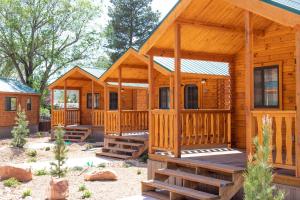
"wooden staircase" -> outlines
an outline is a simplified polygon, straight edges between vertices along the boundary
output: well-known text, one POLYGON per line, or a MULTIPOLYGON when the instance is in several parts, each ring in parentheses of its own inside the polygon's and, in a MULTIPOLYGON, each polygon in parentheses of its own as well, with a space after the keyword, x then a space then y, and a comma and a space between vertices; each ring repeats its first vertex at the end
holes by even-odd
POLYGON ((75 127, 69 126, 71 127, 66 127, 65 130, 64 140, 66 141, 73 142, 83 142, 90 136, 92 132, 91 128, 82 126, 73 126, 75 127))
POLYGON ((148 148, 148 137, 130 136, 122 136, 106 135, 104 139, 104 146, 99 152, 95 152, 97 156, 104 156, 122 159, 126 160, 131 159, 135 159, 142 155, 148 148))
POLYGON ((145 181, 142 182, 142 191, 143 195, 152 197, 157 199, 168 200, 181 200, 185 199, 192 200, 196 199, 203 200, 212 200, 216 199, 221 200, 230 200, 240 189, 243 185, 243 176, 244 168, 237 167, 219 164, 210 163, 202 161, 197 161, 189 159, 169 158, 167 160, 167 167, 155 171, 154 178, 153 180, 145 181))

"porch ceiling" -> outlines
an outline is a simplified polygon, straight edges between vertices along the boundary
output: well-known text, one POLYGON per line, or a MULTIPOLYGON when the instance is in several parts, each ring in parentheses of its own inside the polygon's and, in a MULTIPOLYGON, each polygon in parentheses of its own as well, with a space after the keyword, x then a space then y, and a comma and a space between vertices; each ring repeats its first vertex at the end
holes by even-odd
MULTIPOLYGON (((244 12, 245 10, 235 5, 233 0, 192 0, 188 1, 181 1, 172 12, 162 23, 144 45, 142 46, 141 51, 144 54, 150 54, 164 56, 169 56, 173 54, 175 29, 175 24, 181 24, 181 41, 182 57, 188 58, 212 60, 216 60, 220 61, 220 57, 227 57, 228 59, 240 51, 244 46, 244 12)), ((260 36, 264 34, 264 31, 274 23, 268 19, 258 15, 254 15, 253 21, 254 25, 254 32, 255 36, 260 36)))

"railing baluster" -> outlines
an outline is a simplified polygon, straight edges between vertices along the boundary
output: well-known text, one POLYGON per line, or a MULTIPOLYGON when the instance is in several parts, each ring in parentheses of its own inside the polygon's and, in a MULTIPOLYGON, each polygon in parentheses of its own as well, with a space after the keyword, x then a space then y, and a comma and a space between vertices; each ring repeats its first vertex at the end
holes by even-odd
POLYGON ((280 116, 276 116, 275 119, 276 131, 275 135, 276 133, 276 157, 275 162, 278 164, 282 164, 282 117, 280 116))

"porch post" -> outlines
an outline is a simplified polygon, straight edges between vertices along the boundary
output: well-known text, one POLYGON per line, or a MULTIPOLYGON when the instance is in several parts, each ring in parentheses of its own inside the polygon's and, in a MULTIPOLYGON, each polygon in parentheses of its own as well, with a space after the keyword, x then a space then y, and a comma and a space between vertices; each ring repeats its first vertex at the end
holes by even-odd
POLYGON ((296 45, 296 89, 296 117, 295 130, 296 128, 295 135, 295 143, 296 149, 295 153, 296 159, 296 176, 299 177, 300 177, 300 25, 297 25, 296 28, 296 39, 295 37, 296 45))
POLYGON ((119 126, 119 134, 122 135, 121 117, 121 110, 122 112, 121 105, 121 93, 122 85, 121 81, 122 77, 121 78, 122 74, 122 70, 121 66, 119 66, 118 71, 118 110, 119 126))
POLYGON ((67 79, 65 79, 64 82, 64 127, 68 126, 67 125, 67 89, 66 91, 67 83, 67 79))
POLYGON ((104 133, 106 136, 106 124, 107 118, 108 102, 109 102, 107 98, 108 97, 107 92, 107 86, 105 82, 104 84, 104 133))
POLYGON ((174 138, 174 143, 175 148, 174 151, 175 157, 181 158, 181 107, 181 100, 180 102, 181 96, 181 46, 181 25, 177 23, 175 27, 175 46, 174 50, 175 60, 175 71, 174 82, 175 90, 174 107, 175 111, 174 132, 175 133, 174 138))
POLYGON ((170 75, 170 80, 169 87, 170 89, 169 88, 170 95, 169 93, 170 103, 170 109, 174 109, 174 79, 173 75, 170 75))
POLYGON ((92 127, 94 124, 94 83, 93 79, 91 84, 92 90, 92 127))
POLYGON ((152 131, 153 125, 152 117, 151 113, 153 108, 154 110, 154 103, 153 99, 154 95, 154 73, 153 75, 154 62, 153 55, 151 55, 149 56, 148 73, 148 85, 149 83, 148 98, 149 104, 148 109, 149 115, 148 119, 149 123, 149 154, 154 154, 154 152, 152 148, 152 140, 153 129, 152 131))
POLYGON ((253 78, 253 27, 253 15, 249 11, 245 11, 245 106, 246 128, 246 144, 247 152, 248 156, 252 151, 252 120, 251 112, 252 108, 252 100, 253 78))

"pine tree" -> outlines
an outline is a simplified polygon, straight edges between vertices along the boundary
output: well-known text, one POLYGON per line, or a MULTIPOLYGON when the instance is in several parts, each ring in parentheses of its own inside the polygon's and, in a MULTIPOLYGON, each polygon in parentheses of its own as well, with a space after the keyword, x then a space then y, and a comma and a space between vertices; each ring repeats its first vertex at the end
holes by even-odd
POLYGON ((105 30, 105 33, 108 45, 106 47, 108 48, 108 52, 107 52, 110 57, 112 62, 115 62, 125 51, 131 47, 135 48, 139 48, 148 37, 154 29, 158 23, 159 18, 160 14, 158 11, 153 11, 151 7, 152 0, 110 0, 111 5, 109 8, 108 15, 110 18, 109 22, 105 30))
POLYGON ((54 150, 53 151, 55 156, 55 160, 58 162, 52 162, 50 163, 51 167, 51 169, 50 171, 51 175, 59 178, 64 177, 66 174, 68 169, 65 167, 63 167, 67 158, 67 153, 68 151, 65 143, 63 137, 64 139, 64 136, 65 132, 61 126, 60 126, 55 129, 55 134, 56 138, 54 150))
POLYGON ((272 183, 273 178, 272 173, 272 165, 268 162, 270 157, 271 150, 270 145, 270 135, 272 135, 272 119, 267 116, 263 118, 263 140, 261 146, 257 137, 253 140, 255 147, 255 153, 252 157, 250 154, 247 168, 247 172, 245 174, 244 190, 245 194, 245 200, 280 200, 284 199, 284 192, 278 191, 272 183))
POLYGON ((13 127, 12 134, 13 137, 12 142, 12 146, 20 148, 23 148, 27 141, 26 140, 27 135, 28 137, 29 131, 28 126, 29 122, 26 119, 26 114, 24 110, 22 110, 20 105, 19 104, 18 108, 16 120, 16 126, 13 127))

